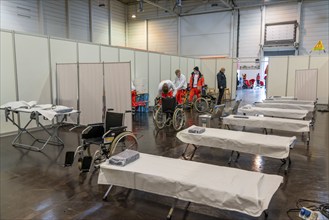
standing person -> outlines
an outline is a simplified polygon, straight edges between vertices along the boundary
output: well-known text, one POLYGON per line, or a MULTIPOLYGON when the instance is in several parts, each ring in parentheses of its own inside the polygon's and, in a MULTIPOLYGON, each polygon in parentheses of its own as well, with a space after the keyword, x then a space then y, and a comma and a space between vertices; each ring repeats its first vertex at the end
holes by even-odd
POLYGON ((260 84, 260 74, 258 73, 256 77, 257 86, 261 85, 260 84))
POLYGON ((184 99, 182 99, 185 94, 187 86, 186 78, 181 72, 178 68, 175 72, 176 76, 175 81, 174 79, 174 84, 176 88, 177 92, 176 99, 178 104, 182 104, 183 100, 184 99))
POLYGON ((189 102, 192 102, 193 100, 194 95, 195 95, 199 98, 202 91, 202 86, 204 86, 204 78, 200 71, 199 70, 198 66, 194 67, 194 70, 191 75, 190 80, 190 91, 189 102))
POLYGON ((218 95, 217 105, 221 104, 222 96, 223 98, 224 91, 226 87, 226 77, 224 73, 225 73, 225 68, 224 69, 223 66, 217 74, 217 83, 219 91, 219 97, 218 95))
POLYGON ((158 87, 159 95, 159 96, 163 98, 170 97, 175 97, 177 92, 175 85, 171 82, 173 81, 168 80, 164 80, 162 81, 161 81, 158 87))

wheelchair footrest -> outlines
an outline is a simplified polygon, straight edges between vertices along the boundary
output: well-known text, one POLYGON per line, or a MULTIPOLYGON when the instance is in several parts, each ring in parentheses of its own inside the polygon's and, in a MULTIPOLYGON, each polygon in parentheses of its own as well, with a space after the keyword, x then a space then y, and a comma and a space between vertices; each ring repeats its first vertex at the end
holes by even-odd
POLYGON ((90 156, 85 156, 84 158, 83 156, 81 168, 81 172, 89 172, 92 160, 92 157, 90 156))
POLYGON ((67 151, 65 157, 65 161, 64 165, 65 167, 72 166, 72 165, 74 161, 74 153, 76 152, 72 151, 67 151))

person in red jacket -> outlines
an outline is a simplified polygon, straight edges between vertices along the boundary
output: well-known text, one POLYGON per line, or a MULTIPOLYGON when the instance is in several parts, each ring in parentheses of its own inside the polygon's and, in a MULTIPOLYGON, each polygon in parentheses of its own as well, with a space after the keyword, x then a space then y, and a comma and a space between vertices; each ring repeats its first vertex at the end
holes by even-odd
POLYGON ((204 78, 200 71, 199 70, 198 66, 194 67, 194 70, 191 75, 190 80, 189 87, 190 85, 190 91, 189 102, 192 102, 193 100, 194 95, 195 95, 199 98, 202 91, 202 87, 204 86, 204 78))

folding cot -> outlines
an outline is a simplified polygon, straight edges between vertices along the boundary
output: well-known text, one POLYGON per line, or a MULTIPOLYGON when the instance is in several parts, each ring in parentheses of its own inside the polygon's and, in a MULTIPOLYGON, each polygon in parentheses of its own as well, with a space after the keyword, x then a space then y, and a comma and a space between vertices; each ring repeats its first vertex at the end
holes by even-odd
POLYGON ((251 105, 246 105, 238 109, 238 112, 247 115, 262 115, 272 117, 287 118, 294 119, 298 119, 300 120, 305 119, 308 114, 308 110, 289 109, 269 108, 256 107, 251 105))
POLYGON ((302 133, 307 132, 308 134, 307 141, 307 145, 309 145, 310 137, 310 128, 312 125, 312 121, 300 120, 289 119, 281 118, 263 117, 257 116, 246 116, 234 115, 230 115, 228 116, 223 118, 223 125, 225 125, 229 128, 230 125, 238 126, 242 126, 243 128, 248 127, 263 128, 267 135, 267 129, 271 129, 291 132, 295 132, 302 133))
POLYGON ((283 99, 279 100, 275 99, 266 99, 262 101, 265 103, 282 103, 297 104, 314 105, 316 104, 316 101, 308 100, 287 100, 283 99))
POLYGON ((26 149, 36 151, 42 151, 48 144, 62 146, 64 145, 64 142, 59 138, 58 134, 58 130, 61 125, 67 120, 67 117, 73 114, 79 114, 80 112, 71 108, 64 106, 53 106, 52 104, 34 105, 32 107, 27 105, 22 108, 21 103, 27 103, 25 102, 21 102, 12 102, 1 106, 0 109, 5 111, 5 120, 10 122, 17 127, 19 131, 12 142, 12 146, 26 149), (41 128, 48 135, 48 139, 38 139, 28 131, 28 127, 32 121, 35 121, 37 126, 41 128), (32 144, 19 143, 20 139, 24 133, 28 134, 33 140, 32 144), (29 119, 24 126, 18 122, 20 114, 29 114, 29 119), (48 120, 53 122, 51 127, 46 126, 40 121, 40 117, 43 117, 48 120), (35 142, 44 143, 41 147, 34 146, 35 142))
POLYGON ((260 103, 262 102, 257 102, 253 104, 257 107, 268 108, 291 109, 304 110, 306 110, 311 113, 314 112, 315 108, 315 106, 313 105, 305 104, 301 104, 279 103, 270 103, 266 102, 260 103))
POLYGON ((173 205, 169 212, 167 219, 171 218, 177 200, 181 200, 206 205, 217 208, 226 210, 235 211, 256 217, 261 216, 267 210, 271 199, 283 180, 282 176, 265 174, 257 172, 247 171, 234 168, 217 166, 203 163, 170 158, 140 153, 139 159, 123 167, 119 166, 111 165, 107 161, 101 164, 98 180, 98 184, 111 185, 105 194, 103 199, 106 199, 113 185, 144 191, 164 196, 175 198, 173 205))
POLYGON ((189 145, 192 145, 194 148, 191 155, 190 159, 191 161, 195 153, 199 146, 203 146, 231 150, 231 156, 229 160, 231 164, 233 153, 237 151, 237 160, 240 154, 239 152, 254 154, 279 159, 286 161, 285 172, 287 172, 290 162, 291 162, 289 154, 290 154, 290 148, 292 148, 296 142, 296 137, 284 137, 272 135, 268 135, 246 132, 212 128, 205 128, 205 132, 200 134, 190 133, 189 130, 194 128, 197 126, 193 125, 188 128, 177 133, 176 137, 184 143, 188 144, 187 145, 183 154, 183 158, 187 159, 186 154, 189 145))

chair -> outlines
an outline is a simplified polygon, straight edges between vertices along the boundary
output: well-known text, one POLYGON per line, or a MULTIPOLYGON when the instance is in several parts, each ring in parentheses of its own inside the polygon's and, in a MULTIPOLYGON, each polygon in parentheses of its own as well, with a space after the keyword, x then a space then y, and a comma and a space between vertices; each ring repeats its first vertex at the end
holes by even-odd
POLYGON ((97 165, 104 161, 108 158, 115 153, 117 146, 122 143, 126 144, 125 148, 137 148, 137 140, 135 136, 130 132, 126 131, 126 126, 123 126, 124 122, 124 113, 112 112, 112 109, 109 109, 106 113, 106 115, 104 123, 89 124, 81 133, 81 145, 77 147, 76 151, 74 152, 74 156, 72 156, 72 152, 67 152, 65 162, 65 166, 70 166, 74 163, 74 159, 78 154, 78 165, 79 169, 83 172, 88 172, 92 164, 97 165), (92 145, 97 145, 101 148, 97 149, 92 157, 90 146, 92 145), (70 160, 66 158, 72 158, 70 160))
POLYGON ((229 108, 225 111, 224 109, 224 112, 223 117, 225 117, 231 114, 237 114, 239 106, 242 100, 241 98, 240 100, 236 100, 234 106, 229 108))

